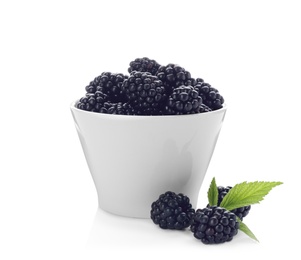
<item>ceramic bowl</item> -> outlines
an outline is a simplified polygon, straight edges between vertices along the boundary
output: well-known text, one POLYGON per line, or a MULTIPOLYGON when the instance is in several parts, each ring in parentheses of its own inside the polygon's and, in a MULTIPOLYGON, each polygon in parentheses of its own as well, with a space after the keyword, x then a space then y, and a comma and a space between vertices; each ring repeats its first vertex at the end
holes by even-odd
POLYGON ((216 111, 189 115, 159 116, 140 116, 114 115, 83 111, 75 107, 75 101, 71 106, 71 111, 86 160, 97 191, 99 207, 104 210, 122 216, 142 218, 149 218, 151 205, 161 194, 167 191, 171 191, 188 195, 194 208, 197 204, 198 195, 217 141, 222 125, 226 111, 226 106, 216 111))

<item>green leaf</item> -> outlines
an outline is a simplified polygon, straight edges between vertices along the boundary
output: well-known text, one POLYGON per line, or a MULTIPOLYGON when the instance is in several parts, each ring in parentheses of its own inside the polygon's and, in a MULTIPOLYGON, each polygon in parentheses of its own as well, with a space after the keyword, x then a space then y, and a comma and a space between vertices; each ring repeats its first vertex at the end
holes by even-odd
POLYGON ((218 189, 216 183, 215 178, 212 179, 207 195, 208 193, 208 201, 210 206, 214 206, 217 205, 218 201, 218 189))
POLYGON ((257 182, 243 182, 236 185, 231 189, 223 199, 220 205, 220 206, 225 208, 230 211, 237 208, 243 207, 249 205, 258 203, 263 200, 264 196, 268 194, 273 187, 274 189, 274 187, 282 184, 282 182, 266 182, 260 181, 262 182, 255 181, 257 182))
POLYGON ((246 224, 245 224, 237 217, 238 222, 240 223, 239 230, 243 231, 243 232, 251 238, 257 241, 258 243, 259 241, 254 234, 247 226, 246 224))

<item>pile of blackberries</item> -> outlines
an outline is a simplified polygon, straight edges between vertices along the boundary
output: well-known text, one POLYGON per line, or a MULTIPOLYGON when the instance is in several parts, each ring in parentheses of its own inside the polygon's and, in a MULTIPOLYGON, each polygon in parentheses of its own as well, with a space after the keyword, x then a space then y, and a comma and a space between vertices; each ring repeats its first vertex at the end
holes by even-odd
POLYGON ((156 61, 145 57, 135 59, 129 63, 128 74, 119 73, 103 72, 85 87, 86 94, 76 102, 75 106, 82 110, 101 113, 127 115, 177 115, 203 113, 223 108, 224 100, 216 88, 212 87, 201 78, 193 78, 190 72, 176 64, 169 64, 162 66, 156 61))
MULTIPOLYGON (((153 222, 161 228, 164 229, 170 229, 183 230, 189 227, 194 236, 205 244, 217 244, 231 241, 238 232, 240 224, 238 218, 242 220, 240 212, 229 211, 219 206, 222 199, 231 188, 219 186, 218 191, 219 201, 217 206, 210 206, 208 204, 206 208, 196 210, 192 208, 189 198, 181 193, 177 194, 173 192, 168 191, 160 195, 158 199, 152 203, 151 207, 150 216, 153 222)), ((244 208, 245 216, 249 213, 250 208, 244 208)))

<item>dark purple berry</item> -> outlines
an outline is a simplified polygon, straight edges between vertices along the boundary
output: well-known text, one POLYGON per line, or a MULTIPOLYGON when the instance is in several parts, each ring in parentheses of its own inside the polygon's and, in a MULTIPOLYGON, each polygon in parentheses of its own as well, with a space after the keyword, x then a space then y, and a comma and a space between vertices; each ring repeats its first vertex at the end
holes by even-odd
POLYGON ((124 80, 128 78, 128 76, 121 73, 120 73, 103 72, 100 76, 97 77, 85 88, 87 93, 94 93, 97 91, 101 92, 109 97, 110 101, 115 102, 121 102, 125 101, 125 96, 121 89, 124 80))
POLYGON ((175 88, 172 93, 168 98, 166 108, 166 113, 172 115, 188 114, 199 113, 202 103, 202 99, 199 95, 197 91, 191 86, 180 86, 182 87, 175 88))
POLYGON ((179 194, 169 191, 167 193, 161 194, 157 200, 152 203, 150 215, 153 222, 163 229, 175 229, 180 230, 189 227, 192 221, 192 217, 195 211, 190 203, 189 198, 181 193, 179 194))
POLYGON ((141 72, 133 71, 129 77, 129 78, 124 81, 122 86, 122 90, 125 94, 130 103, 138 112, 138 114, 145 115, 160 114, 160 110, 161 112, 166 98, 166 94, 165 87, 159 79, 151 74, 147 72, 141 72))
POLYGON ((142 57, 144 58, 137 58, 129 63, 130 67, 128 68, 128 72, 130 73, 134 71, 144 72, 148 72, 154 75, 156 74, 158 69, 160 66, 161 65, 154 60, 152 60, 146 57, 142 57))
POLYGON ((204 104, 212 110, 216 110, 221 108, 223 107, 224 99, 220 94, 217 89, 213 88, 210 84, 206 83, 201 79, 196 79, 195 89, 197 90, 199 94, 202 98, 204 104))
POLYGON ((217 244, 226 242, 231 241, 238 232, 239 227, 239 223, 236 218, 236 215, 230 212, 223 208, 215 206, 211 206, 213 207, 209 207, 202 209, 198 209, 193 216, 191 225, 190 229, 193 233, 195 237, 200 240, 205 244, 217 244))
POLYGON ((159 67, 156 75, 163 83, 166 87, 167 93, 171 94, 175 88, 182 86, 191 86, 195 85, 195 81, 191 76, 190 72, 187 71, 182 67, 178 65, 170 63, 169 65, 159 67))

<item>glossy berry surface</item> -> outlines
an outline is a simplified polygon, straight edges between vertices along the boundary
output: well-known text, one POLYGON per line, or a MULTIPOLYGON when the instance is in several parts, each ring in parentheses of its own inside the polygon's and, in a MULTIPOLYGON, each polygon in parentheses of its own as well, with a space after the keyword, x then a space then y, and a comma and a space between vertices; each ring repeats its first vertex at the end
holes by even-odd
POLYGON ((222 108, 224 103, 224 99, 217 90, 200 78, 193 78, 190 72, 176 64, 172 63, 162 66, 155 60, 144 57, 130 61, 128 71, 130 75, 119 73, 103 72, 88 84, 85 88, 86 94, 76 102, 75 107, 84 111, 103 113, 129 115, 161 115, 182 115, 208 112, 222 108))
POLYGON ((209 112, 213 110, 204 104, 201 104, 198 112, 200 113, 209 112))
POLYGON ((136 113, 135 109, 128 103, 118 102, 117 103, 109 101, 108 96, 99 91, 94 92, 96 93, 86 93, 86 95, 79 100, 75 105, 78 108, 82 110, 93 112, 109 114, 130 115, 135 115, 136 113))
POLYGON ((239 222, 238 222, 234 213, 230 212, 223 208, 215 206, 211 206, 213 207, 208 207, 203 209, 199 209, 195 211, 190 229, 193 233, 195 238, 199 239, 205 244, 217 244, 227 242, 232 240, 234 236, 238 233, 239 226, 239 222))
POLYGON ((103 107, 104 103, 108 102, 109 99, 107 95, 102 93, 98 91, 94 92, 96 93, 85 93, 87 94, 83 97, 79 99, 75 106, 80 109, 82 110, 94 112, 100 112, 101 107, 103 107))
POLYGON ((121 89, 124 80, 128 78, 128 76, 121 73, 120 73, 103 72, 100 76, 96 77, 93 81, 91 81, 89 85, 85 88, 87 93, 94 93, 97 91, 107 95, 111 102, 120 102, 125 100, 125 96, 121 89))
POLYGON ((189 227, 192 222, 192 217, 195 212, 191 205, 188 197, 180 193, 178 194, 173 192, 169 191, 159 196, 158 200, 154 201, 151 206, 151 213, 150 211, 152 221, 162 229, 175 229, 180 230, 189 227))
POLYGON ((154 110, 160 111, 163 105, 166 98, 165 88, 160 80, 155 76, 150 73, 146 72, 140 72, 134 71, 130 74, 129 78, 124 81, 122 86, 122 90, 125 94, 131 105, 138 111, 143 114, 147 111, 156 111, 154 110))
MULTIPOLYGON (((232 212, 242 220, 243 220, 244 216, 245 217, 249 214, 251 207, 251 205, 246 206, 235 209, 230 211, 232 212)), ((232 188, 231 186, 224 187, 222 186, 218 186, 218 207, 223 199, 232 188)))
POLYGON ((146 57, 142 57, 144 58, 137 58, 129 63, 130 67, 128 68, 128 72, 130 73, 134 71, 144 72, 148 72, 154 75, 156 74, 160 65, 157 61, 150 59, 146 57))
MULTIPOLYGON (((199 95, 197 91, 191 86, 180 86, 182 87, 175 88, 172 93, 168 98, 166 109, 166 113, 169 114, 173 115, 182 114, 188 114, 199 113, 202 103, 202 99, 199 95)), ((204 109, 205 111, 205 107, 201 107, 204 109)))
POLYGON ((210 108, 210 109, 215 110, 219 109, 223 107, 224 99, 220 94, 218 90, 214 88, 209 84, 204 82, 202 79, 199 78, 195 80, 197 82, 194 87, 202 98, 204 104, 210 108))
POLYGON ((192 87, 195 83, 195 81, 191 76, 190 72, 186 71, 183 67, 179 66, 180 65, 169 63, 171 64, 169 64, 165 66, 160 66, 156 75, 163 83, 166 87, 167 89, 167 93, 170 94, 172 93, 174 89, 183 85, 186 86, 191 85, 192 87))
POLYGON ((125 115, 135 115, 136 113, 134 109, 132 108, 130 104, 126 103, 119 102, 117 103, 106 102, 101 108, 99 112, 102 113, 110 114, 125 115))

